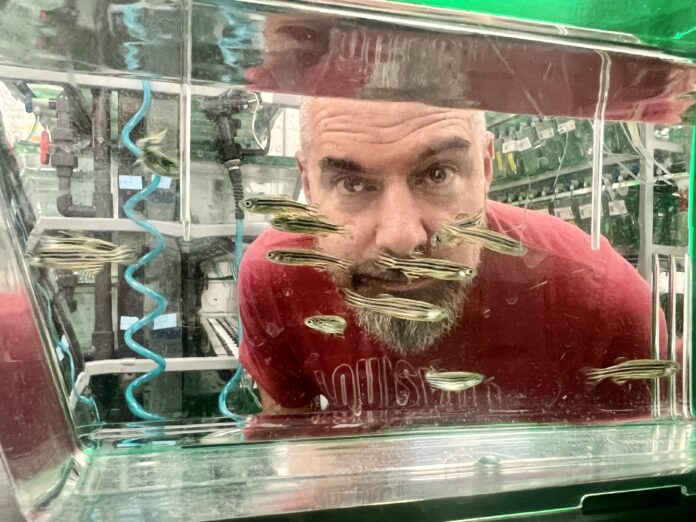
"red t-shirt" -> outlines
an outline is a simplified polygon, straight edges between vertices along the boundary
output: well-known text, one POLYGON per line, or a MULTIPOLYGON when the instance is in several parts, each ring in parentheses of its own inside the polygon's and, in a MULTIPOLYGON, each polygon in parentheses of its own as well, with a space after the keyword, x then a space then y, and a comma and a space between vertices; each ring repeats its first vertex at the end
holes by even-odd
POLYGON ((340 410, 396 418, 449 418, 485 421, 519 420, 578 421, 637 417, 649 412, 648 381, 636 381, 620 386, 608 380, 590 387, 581 369, 611 366, 620 358, 649 358, 651 302, 649 285, 603 238, 600 251, 591 250, 589 237, 581 230, 547 214, 489 201, 487 205, 488 227, 521 240, 530 250, 524 257, 512 257, 485 250, 456 327, 423 353, 405 356, 366 336, 328 276, 311 268, 284 266, 269 262, 264 256, 269 249, 313 247, 312 237, 269 230, 260 235, 245 254, 239 280, 241 314, 244 333, 240 361, 256 381, 280 405, 292 408, 304 406, 320 393, 327 398, 330 410, 340 410), (433 390, 423 376, 432 367, 440 371, 468 371, 483 374, 486 380, 477 386, 460 392, 433 390), (306 327, 303 321, 307 316, 331 314, 345 317, 348 324, 343 337, 330 336, 306 327))

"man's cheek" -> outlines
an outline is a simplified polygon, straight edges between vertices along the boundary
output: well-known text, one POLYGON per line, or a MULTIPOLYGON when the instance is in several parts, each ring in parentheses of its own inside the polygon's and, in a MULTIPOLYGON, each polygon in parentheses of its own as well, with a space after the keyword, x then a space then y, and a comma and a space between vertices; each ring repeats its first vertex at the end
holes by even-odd
POLYGON ((318 238, 316 244, 319 249, 338 258, 345 259, 351 261, 362 261, 361 252, 367 251, 367 245, 362 244, 361 238, 352 227, 344 226, 346 232, 322 236, 318 238))
POLYGON ((316 243, 318 248, 322 251, 328 254, 341 258, 346 258, 346 253, 350 251, 350 246, 346 244, 346 240, 342 234, 331 234, 333 235, 322 236, 318 238, 316 243))

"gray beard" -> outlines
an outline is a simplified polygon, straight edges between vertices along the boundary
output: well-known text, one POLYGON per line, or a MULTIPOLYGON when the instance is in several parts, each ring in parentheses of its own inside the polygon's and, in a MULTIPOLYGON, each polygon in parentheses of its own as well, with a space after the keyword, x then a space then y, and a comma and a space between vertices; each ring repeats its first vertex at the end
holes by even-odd
POLYGON ((461 315, 462 307, 466 299, 466 293, 467 283, 449 282, 434 296, 400 295, 398 297, 422 300, 443 308, 448 312, 446 318, 441 321, 435 322, 412 321, 393 317, 370 310, 359 308, 354 310, 358 323, 370 337, 382 342, 390 348, 405 355, 422 353, 432 346, 438 340, 452 329, 461 315))

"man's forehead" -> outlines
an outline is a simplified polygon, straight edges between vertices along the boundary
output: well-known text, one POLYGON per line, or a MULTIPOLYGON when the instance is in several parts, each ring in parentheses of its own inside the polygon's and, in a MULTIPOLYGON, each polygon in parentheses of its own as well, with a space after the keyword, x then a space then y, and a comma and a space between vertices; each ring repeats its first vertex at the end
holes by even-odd
POLYGON ((433 106, 418 102, 405 102, 361 100, 334 98, 306 98, 303 102, 301 110, 305 120, 316 123, 329 118, 349 117, 357 122, 380 122, 386 125, 399 123, 409 119, 437 115, 465 122, 479 122, 481 117, 480 111, 446 108, 433 106))
MULTIPOLYGON (((333 152, 346 148, 352 155, 360 151, 355 149, 358 143, 383 143, 402 144, 401 153, 405 152, 404 148, 426 146, 431 142, 437 142, 457 136, 474 143, 476 136, 483 137, 485 132, 485 120, 483 111, 437 107, 416 102, 391 102, 367 100, 354 100, 339 98, 305 98, 300 109, 300 129, 302 150, 307 156, 327 153, 326 147, 333 152)), ((364 150, 366 154, 377 153, 364 150)))

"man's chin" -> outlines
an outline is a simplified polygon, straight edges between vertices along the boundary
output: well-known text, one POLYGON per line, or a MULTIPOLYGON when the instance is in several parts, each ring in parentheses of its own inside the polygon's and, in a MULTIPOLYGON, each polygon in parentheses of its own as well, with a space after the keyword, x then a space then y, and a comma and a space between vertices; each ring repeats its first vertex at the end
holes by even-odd
POLYGON ((460 282, 433 280, 427 280, 401 287, 396 284, 377 286, 358 285, 354 290, 368 297, 374 297, 381 294, 388 294, 396 297, 423 301, 443 308, 448 312, 442 321, 434 322, 412 321, 393 317, 367 309, 358 308, 354 309, 357 321, 368 336, 381 342, 391 349, 404 355, 421 353, 429 349, 455 326, 459 318, 466 296, 468 284, 460 282))

